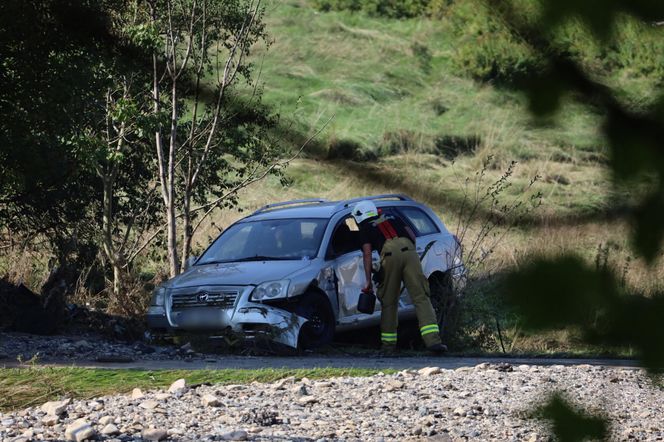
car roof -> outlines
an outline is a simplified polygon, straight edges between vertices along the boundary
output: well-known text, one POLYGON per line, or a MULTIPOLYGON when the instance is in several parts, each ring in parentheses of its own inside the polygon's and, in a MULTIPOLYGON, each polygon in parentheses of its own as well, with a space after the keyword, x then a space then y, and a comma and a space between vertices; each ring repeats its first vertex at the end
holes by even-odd
POLYGON ((421 205, 409 197, 401 194, 387 194, 383 195, 366 196, 357 198, 335 201, 330 201, 322 199, 315 199, 297 200, 275 203, 262 207, 250 215, 242 219, 240 222, 248 221, 274 219, 300 218, 318 218, 329 219, 336 213, 346 209, 358 201, 367 200, 371 200, 375 202, 378 207, 389 205, 403 205, 404 202, 410 205, 421 205))

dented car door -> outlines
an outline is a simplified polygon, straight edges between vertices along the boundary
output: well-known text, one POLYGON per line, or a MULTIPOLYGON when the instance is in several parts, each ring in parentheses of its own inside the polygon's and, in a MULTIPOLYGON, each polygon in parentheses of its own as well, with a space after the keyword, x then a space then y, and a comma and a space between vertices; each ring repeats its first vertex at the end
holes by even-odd
MULTIPOLYGON (((337 291, 339 299, 339 323, 354 323, 360 321, 370 321, 372 317, 380 318, 380 303, 376 302, 376 308, 373 315, 367 315, 358 311, 357 306, 361 290, 365 287, 366 281, 362 252, 358 251, 348 253, 336 259, 334 267, 337 284, 337 291)), ((373 252, 373 260, 377 263, 379 259, 377 252, 373 252)))

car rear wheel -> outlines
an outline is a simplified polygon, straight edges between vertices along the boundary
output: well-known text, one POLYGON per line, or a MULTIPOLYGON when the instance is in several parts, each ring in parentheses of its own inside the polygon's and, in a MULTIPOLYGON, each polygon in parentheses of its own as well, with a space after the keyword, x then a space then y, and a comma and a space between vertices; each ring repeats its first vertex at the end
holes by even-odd
POLYGON ((303 349, 312 349, 322 346, 331 342, 334 336, 335 322, 334 314, 329 301, 326 296, 316 292, 311 291, 305 293, 293 308, 294 313, 309 320, 304 324, 300 330, 298 346, 303 349))

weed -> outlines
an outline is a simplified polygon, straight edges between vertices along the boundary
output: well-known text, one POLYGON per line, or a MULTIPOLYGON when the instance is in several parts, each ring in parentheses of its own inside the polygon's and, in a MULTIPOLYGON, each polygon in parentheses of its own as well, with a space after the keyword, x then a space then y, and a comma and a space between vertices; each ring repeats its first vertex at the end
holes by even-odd
POLYGON ((497 298, 496 286, 500 284, 500 278, 495 273, 506 265, 502 262, 491 259, 494 252, 499 245, 506 240, 510 231, 520 224, 521 220, 540 207, 542 194, 535 190, 535 185, 541 179, 536 175, 531 178, 528 184, 517 192, 516 196, 506 198, 505 191, 513 185, 512 180, 517 163, 513 161, 497 180, 488 183, 486 178, 492 162, 492 157, 487 157, 480 170, 476 172, 474 179, 466 178, 462 202, 457 219, 456 234, 459 243, 463 245, 462 258, 467 272, 468 284, 463 293, 453 294, 457 301, 443 306, 436 306, 444 334, 453 348, 476 348, 494 350, 498 348, 505 350, 500 322, 507 314, 501 300, 497 298))

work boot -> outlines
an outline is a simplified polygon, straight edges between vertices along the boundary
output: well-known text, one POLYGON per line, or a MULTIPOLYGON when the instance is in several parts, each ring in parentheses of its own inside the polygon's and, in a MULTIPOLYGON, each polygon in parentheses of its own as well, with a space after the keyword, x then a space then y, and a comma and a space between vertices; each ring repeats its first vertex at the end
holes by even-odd
POLYGON ((440 355, 446 352, 447 352, 448 349, 446 345, 439 343, 428 346, 427 349, 428 351, 436 355, 440 355))
POLYGON ((378 352, 378 357, 389 357, 396 356, 398 353, 397 349, 395 345, 388 345, 384 344, 382 345, 381 346, 379 354, 378 352))

